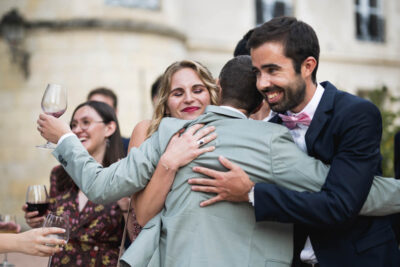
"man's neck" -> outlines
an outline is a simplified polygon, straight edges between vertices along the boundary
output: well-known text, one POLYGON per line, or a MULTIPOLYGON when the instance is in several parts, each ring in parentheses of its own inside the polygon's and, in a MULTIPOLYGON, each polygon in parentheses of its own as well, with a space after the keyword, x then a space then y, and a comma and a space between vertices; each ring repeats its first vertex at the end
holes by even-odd
POLYGON ((317 84, 312 82, 306 84, 306 92, 304 100, 297 106, 291 110, 290 111, 294 113, 298 113, 304 109, 311 100, 313 97, 315 93, 317 88, 317 84))

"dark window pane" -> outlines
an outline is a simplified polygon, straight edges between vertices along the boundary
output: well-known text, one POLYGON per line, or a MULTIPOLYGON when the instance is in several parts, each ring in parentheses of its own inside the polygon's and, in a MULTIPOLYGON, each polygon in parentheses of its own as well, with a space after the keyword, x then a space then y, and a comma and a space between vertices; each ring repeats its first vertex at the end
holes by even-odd
POLYGON ((358 38, 360 38, 362 36, 361 25, 361 15, 358 13, 356 13, 356 33, 358 38))
POLYGON ((369 17, 368 28, 369 34, 373 40, 376 40, 379 36, 378 19, 379 18, 375 15, 370 15, 369 17))
POLYGON ((276 2, 274 6, 273 14, 273 18, 274 17, 284 16, 285 14, 285 4, 282 2, 276 2))
POLYGON ((258 0, 254 1, 256 2, 256 24, 262 24, 264 22, 263 11, 263 5, 262 0, 258 0))
POLYGON ((377 0, 369 0, 369 3, 370 7, 377 7, 377 0))

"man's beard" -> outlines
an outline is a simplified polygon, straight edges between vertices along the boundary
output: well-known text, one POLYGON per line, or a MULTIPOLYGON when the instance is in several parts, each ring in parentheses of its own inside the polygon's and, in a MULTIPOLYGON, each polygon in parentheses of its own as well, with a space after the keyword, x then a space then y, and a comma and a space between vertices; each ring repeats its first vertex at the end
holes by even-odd
POLYGON ((293 85, 290 85, 286 87, 280 87, 276 86, 272 87, 269 91, 283 91, 284 93, 282 100, 278 102, 274 103, 269 103, 271 109, 276 112, 281 113, 283 113, 289 110, 291 110, 300 105, 304 100, 306 92, 306 85, 304 81, 305 80, 300 79, 296 81, 293 85))

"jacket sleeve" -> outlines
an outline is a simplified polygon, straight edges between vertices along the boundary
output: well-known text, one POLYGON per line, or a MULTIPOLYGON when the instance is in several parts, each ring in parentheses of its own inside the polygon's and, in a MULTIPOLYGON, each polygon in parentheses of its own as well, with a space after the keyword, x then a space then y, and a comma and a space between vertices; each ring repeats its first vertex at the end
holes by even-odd
MULTIPOLYGON (((271 181, 277 185, 291 190, 300 191, 316 192, 320 191, 325 181, 329 171, 329 165, 325 164, 321 161, 309 156, 296 146, 287 128, 279 127, 274 132, 269 141, 269 146, 279 148, 279 153, 271 153, 270 156, 273 168, 273 176, 271 181)), ((400 181, 393 178, 387 178, 375 176, 370 191, 359 215, 380 216, 392 214, 400 212, 400 199, 399 195, 400 189, 400 181)))
MULTIPOLYGON (((331 136, 335 139, 336 153, 330 162, 331 166, 320 192, 296 192, 274 184, 257 183, 255 187, 255 212, 257 221, 268 220, 284 222, 300 223, 316 227, 327 227, 344 223, 356 217, 366 199, 371 187, 374 174, 380 158, 379 148, 381 135, 381 119, 380 114, 376 107, 365 101, 346 109, 352 118, 340 120, 340 130, 336 136, 331 136)), ((271 156, 282 154, 282 147, 272 142, 271 156)), ((277 166, 277 160, 285 160, 278 157, 273 160, 273 166, 277 166)), ((305 167, 301 170, 306 173, 311 171, 305 167)))
POLYGON ((76 136, 71 136, 62 141, 53 152, 56 159, 60 162, 79 188, 84 192, 88 199, 96 203, 108 203, 116 201, 121 198, 129 196, 145 187, 151 177, 160 156, 158 149, 158 135, 154 134, 153 136, 144 142, 140 148, 133 148, 127 157, 122 159, 106 168, 104 168, 92 157, 82 145, 76 136))

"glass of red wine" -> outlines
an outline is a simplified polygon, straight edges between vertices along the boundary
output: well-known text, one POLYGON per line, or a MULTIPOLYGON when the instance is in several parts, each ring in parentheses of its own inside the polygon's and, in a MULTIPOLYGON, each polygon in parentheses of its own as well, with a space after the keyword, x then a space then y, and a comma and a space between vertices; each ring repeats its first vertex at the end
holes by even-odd
POLYGON ((32 186, 28 186, 26 197, 27 211, 30 212, 34 211, 38 211, 39 213, 36 217, 41 217, 45 215, 46 215, 49 205, 49 201, 47 191, 45 185, 30 185, 32 186))
MULTIPOLYGON (((41 102, 41 107, 45 114, 51 115, 57 118, 61 116, 66 111, 67 105, 67 93, 66 89, 56 84, 48 84, 47 86, 41 102)), ((49 142, 45 143, 47 144, 36 146, 40 148, 50 149, 54 149, 55 145, 49 142)))

